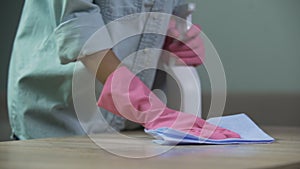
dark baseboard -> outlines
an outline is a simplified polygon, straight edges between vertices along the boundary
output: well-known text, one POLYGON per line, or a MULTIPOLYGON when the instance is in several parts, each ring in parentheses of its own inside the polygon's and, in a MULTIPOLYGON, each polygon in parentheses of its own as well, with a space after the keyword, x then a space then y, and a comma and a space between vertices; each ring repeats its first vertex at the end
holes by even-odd
POLYGON ((0 134, 0 141, 5 141, 10 140, 11 129, 9 123, 8 119, 7 102, 6 94, 5 92, 1 92, 0 95, 0 129, 1 127, 0 134))
MULTIPOLYGON (((276 94, 246 93, 238 93, 234 94, 230 92, 227 96, 226 104, 223 115, 235 114, 237 113, 244 112, 249 116, 259 125, 294 126, 300 126, 300 94, 276 94)), ((6 94, 1 92, 0 105, 0 123, 1 127, 0 134, 0 141, 9 140, 10 132, 10 128, 8 120, 6 98, 6 94)), ((204 92, 202 101, 203 101, 202 108, 203 106, 203 117, 207 117, 207 112, 209 111, 211 95, 204 92)))
MULTIPOLYGON (((300 126, 300 93, 296 94, 271 93, 267 94, 261 93, 228 93, 227 95, 226 104, 223 115, 236 114, 234 113, 244 112, 252 118, 256 122, 261 125, 266 125, 289 126, 300 126)), ((211 96, 205 93, 203 95, 203 114, 205 118, 209 109, 211 96)))

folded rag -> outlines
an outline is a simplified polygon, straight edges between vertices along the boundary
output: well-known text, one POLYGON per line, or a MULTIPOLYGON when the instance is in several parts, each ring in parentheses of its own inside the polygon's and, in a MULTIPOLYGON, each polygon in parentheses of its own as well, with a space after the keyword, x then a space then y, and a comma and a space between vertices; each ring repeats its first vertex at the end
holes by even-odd
POLYGON ((185 144, 240 144, 263 143, 272 143, 275 139, 271 137, 259 128, 246 114, 242 113, 243 114, 239 114, 227 116, 211 118, 206 121, 221 127, 228 129, 237 133, 242 137, 240 138, 235 138, 219 139, 219 140, 203 138, 199 137, 169 128, 160 128, 153 130, 145 130, 145 132, 153 136, 157 140, 154 140, 155 143, 168 145, 185 144))

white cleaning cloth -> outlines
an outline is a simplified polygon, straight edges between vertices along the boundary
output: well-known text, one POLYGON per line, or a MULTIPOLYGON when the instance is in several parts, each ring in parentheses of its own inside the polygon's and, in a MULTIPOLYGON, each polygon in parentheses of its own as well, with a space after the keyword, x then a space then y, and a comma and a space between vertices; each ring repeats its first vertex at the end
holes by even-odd
POLYGON ((212 118, 207 120, 209 123, 214 124, 223 128, 225 128, 240 134, 241 138, 237 139, 238 138, 219 139, 219 140, 203 138, 192 135, 176 130, 168 128, 160 128, 153 130, 145 130, 145 132, 151 135, 156 138, 155 143, 162 144, 170 145, 179 144, 240 144, 263 143, 270 143, 274 141, 274 138, 271 137, 263 131, 245 114, 238 114, 234 115, 212 118))

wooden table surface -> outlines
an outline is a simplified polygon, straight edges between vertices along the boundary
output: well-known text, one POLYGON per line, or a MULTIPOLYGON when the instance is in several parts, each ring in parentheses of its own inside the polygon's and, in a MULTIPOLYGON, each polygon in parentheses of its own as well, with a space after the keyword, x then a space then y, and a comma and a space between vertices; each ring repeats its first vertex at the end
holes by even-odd
POLYGON ((269 144, 231 145, 189 145, 172 147, 168 146, 162 146, 152 143, 150 137, 141 132, 127 132, 123 134, 138 139, 134 140, 128 140, 124 138, 116 138, 116 135, 108 134, 97 135, 93 138, 97 141, 101 139, 101 144, 96 144, 87 137, 79 137, 40 139, 23 141, 9 141, 0 143, 0 169, 92 169, 96 168, 111 169, 122 169, 126 168, 135 169, 159 168, 186 169, 190 168, 213 169, 228 168, 232 169, 245 168, 253 169, 257 168, 300 169, 300 128, 286 127, 264 127, 264 130, 272 136, 276 138, 276 142, 269 144), (146 157, 156 154, 160 154, 152 157, 146 157), (165 151, 167 152, 161 154, 160 153, 165 151))

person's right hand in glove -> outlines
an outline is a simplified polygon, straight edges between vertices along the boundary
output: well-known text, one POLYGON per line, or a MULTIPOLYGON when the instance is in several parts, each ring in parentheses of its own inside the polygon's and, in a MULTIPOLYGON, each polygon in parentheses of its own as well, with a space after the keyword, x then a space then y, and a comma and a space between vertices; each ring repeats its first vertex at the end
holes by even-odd
POLYGON ((201 37, 200 38, 201 29, 199 25, 197 25, 193 24, 189 30, 182 34, 181 33, 177 28, 176 25, 177 24, 175 19, 171 17, 169 24, 167 34, 163 48, 163 49, 168 51, 171 52, 172 56, 178 59, 179 59, 179 63, 183 62, 185 64, 189 66, 196 66, 200 65, 204 62, 205 56, 205 52, 204 43, 201 37))

